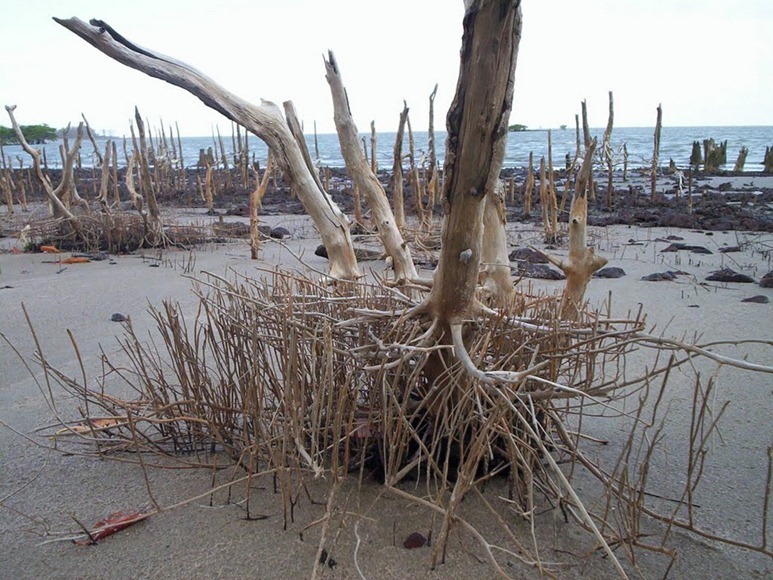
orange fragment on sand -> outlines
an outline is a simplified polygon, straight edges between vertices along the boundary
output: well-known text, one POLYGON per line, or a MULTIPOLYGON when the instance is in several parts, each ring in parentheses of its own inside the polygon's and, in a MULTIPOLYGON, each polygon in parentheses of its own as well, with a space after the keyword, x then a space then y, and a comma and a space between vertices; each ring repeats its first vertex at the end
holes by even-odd
POLYGON ((94 527, 89 533, 89 538, 73 542, 78 545, 91 545, 104 538, 114 534, 136 523, 145 519, 151 515, 147 508, 143 510, 120 511, 112 513, 106 518, 97 522, 94 527))
POLYGON ((89 263, 91 259, 84 257, 73 257, 62 260, 61 263, 64 264, 88 263, 89 263))
POLYGON ((59 251, 55 246, 47 245, 41 245, 40 247, 40 251, 44 253, 59 253, 59 251))

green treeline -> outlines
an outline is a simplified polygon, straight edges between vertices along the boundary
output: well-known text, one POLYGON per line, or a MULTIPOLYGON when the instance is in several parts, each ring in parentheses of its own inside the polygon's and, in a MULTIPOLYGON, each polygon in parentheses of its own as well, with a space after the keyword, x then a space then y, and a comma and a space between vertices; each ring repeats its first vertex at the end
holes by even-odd
MULTIPOLYGON (((39 125, 24 125, 20 126, 22 133, 29 144, 42 144, 49 141, 58 139, 56 130, 45 124, 39 125)), ((0 126, 0 145, 17 144, 18 140, 12 128, 0 126)))

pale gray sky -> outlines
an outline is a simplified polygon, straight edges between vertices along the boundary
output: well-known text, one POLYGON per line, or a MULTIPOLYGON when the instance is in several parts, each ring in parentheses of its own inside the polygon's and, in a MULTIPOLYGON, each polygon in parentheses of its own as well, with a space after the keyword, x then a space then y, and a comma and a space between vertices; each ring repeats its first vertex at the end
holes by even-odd
MULTIPOLYGON (((126 135, 135 104, 154 125, 160 118, 167 125, 177 122, 183 135, 210 135, 215 124, 230 135, 230 123, 184 91, 118 64, 55 23, 50 17, 101 18, 135 43, 190 63, 233 92, 253 102, 293 100, 308 133, 316 120, 319 133, 334 131, 330 96, 321 56, 329 47, 336 53, 359 130, 368 130, 372 119, 379 131, 395 131, 403 100, 408 100, 414 130, 426 130, 429 92, 439 82, 434 124, 442 129, 457 80, 463 9, 462 0, 135 0, 115 3, 102 0, 0 0, 0 105, 17 104, 16 118, 23 124, 47 123, 57 129, 85 114, 93 128, 126 135)), ((662 102, 665 125, 773 125, 773 3, 769 0, 523 0, 523 38, 520 46, 512 121, 535 129, 572 125, 582 99, 587 99, 591 126, 606 124, 608 90, 615 93, 615 126, 654 126, 657 105, 662 102)), ((10 125, 5 111, 0 109, 0 125, 10 125)))

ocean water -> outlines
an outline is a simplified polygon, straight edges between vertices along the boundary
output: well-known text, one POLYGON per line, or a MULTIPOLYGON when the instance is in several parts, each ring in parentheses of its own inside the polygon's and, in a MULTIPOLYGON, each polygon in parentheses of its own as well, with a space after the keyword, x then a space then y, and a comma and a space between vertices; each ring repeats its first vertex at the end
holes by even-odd
MULTIPOLYGON (((671 159, 682 169, 688 166, 693 142, 712 138, 718 143, 727 140, 727 164, 723 169, 732 170, 741 147, 747 147, 749 151, 744 171, 761 171, 766 147, 773 147, 773 126, 717 127, 666 127, 661 130, 660 165, 666 167, 671 159)), ((613 128, 612 145, 616 168, 623 170, 623 144, 627 148, 629 168, 651 166, 655 128, 637 127, 633 128, 613 128)), ((509 133, 504 167, 527 167, 530 152, 534 153, 534 164, 537 169, 541 156, 548 157, 548 131, 543 129, 509 133)), ((310 152, 319 166, 344 167, 336 134, 319 134, 316 148, 313 135, 306 136, 310 152)), ((563 167, 565 155, 575 155, 575 129, 571 127, 564 130, 557 129, 551 130, 553 160, 554 168, 563 167)), ((212 137, 182 137, 184 161, 187 167, 195 167, 199 158, 199 150, 210 148, 219 152, 212 137)), ((396 133, 377 133, 376 155, 379 168, 391 170, 396 133)), ((5 146, 3 149, 7 164, 10 160, 15 168, 19 166, 18 157, 22 159, 25 167, 31 166, 31 158, 17 146, 5 146)), ((59 141, 36 147, 45 150, 49 167, 60 168, 59 141)), ((420 162, 428 153, 428 132, 414 132, 416 157, 420 162)), ((250 136, 250 153, 264 165, 267 154, 267 146, 256 137, 250 136)), ((95 160, 92 144, 84 139, 81 150, 81 166, 93 166, 95 160)), ((437 158, 442 166, 445 143, 445 131, 435 132, 437 158)), ((230 135, 224 135, 223 140, 229 162, 233 160, 233 141, 230 135)), ((605 128, 592 128, 591 134, 598 137, 600 147, 605 128)), ((125 164, 120 137, 118 138, 119 164, 125 164)), ((370 157, 370 133, 362 134, 370 157)), ((403 154, 408 152, 407 134, 403 143, 403 154)), ((100 148, 105 147, 101 139, 98 143, 100 148)))

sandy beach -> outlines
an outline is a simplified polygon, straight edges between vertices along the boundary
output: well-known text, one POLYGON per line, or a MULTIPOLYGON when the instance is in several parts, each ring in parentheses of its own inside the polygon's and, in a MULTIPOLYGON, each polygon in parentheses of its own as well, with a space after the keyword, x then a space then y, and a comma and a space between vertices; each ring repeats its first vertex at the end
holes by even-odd
MULTIPOLYGON (((274 215, 261 218, 264 224, 288 228, 290 239, 264 241, 260 262, 250 260, 247 240, 202 245, 192 250, 148 250, 88 263, 63 266, 50 254, 12 252, 18 240, 0 239, 0 331, 5 336, 0 353, 0 578, 309 578, 319 541, 319 525, 300 535, 304 527, 324 514, 324 506, 303 500, 296 506, 294 523, 283 530, 281 502, 267 478, 255 483, 254 510, 267 518, 248 522, 239 503, 244 486, 207 495, 213 479, 207 470, 148 470, 147 479, 137 465, 66 455, 50 449, 53 443, 38 431, 54 422, 40 368, 34 362, 35 345, 22 308, 23 304, 48 362, 69 376, 81 373, 69 334, 74 337, 88 377, 100 376, 101 352, 116 354, 123 324, 110 320, 116 312, 129 317, 138 336, 152 338, 155 324, 147 308, 170 300, 192 315, 197 304, 191 278, 234 271, 258 277, 265 267, 326 270, 326 260, 313 254, 319 240, 307 216, 274 215), (165 507, 202 493, 202 499, 154 516, 92 546, 81 547, 60 539, 81 533, 75 520, 90 524, 115 511, 148 505, 149 489, 155 502, 165 507), (293 254, 303 255, 304 266, 293 254)), ((773 290, 757 283, 773 266, 773 233, 716 231, 614 225, 590 229, 591 241, 610 264, 626 271, 620 279, 592 279, 587 294, 590 303, 604 309, 612 296, 611 313, 622 317, 643 308, 651 333, 697 342, 758 340, 773 341, 771 304, 742 301, 755 296, 773 299, 773 290), (725 267, 752 277, 752 283, 710 282, 705 277, 725 267), (686 250, 662 251, 674 243, 704 247, 706 254, 686 250), (643 276, 674 271, 673 279, 646 281, 643 276), (739 251, 720 252, 736 245, 739 251)), ((729 401, 718 436, 713 439, 697 513, 702 527, 746 542, 759 535, 769 447, 773 441, 771 375, 724 368, 704 359, 694 363, 705 376, 717 376, 714 409, 729 401)), ((431 572, 428 549, 405 549, 402 542, 411 532, 432 529, 432 516, 412 503, 382 493, 373 481, 359 487, 355 476, 339 493, 347 497, 331 533, 330 552, 337 565, 321 570, 330 578, 494 578, 475 541, 464 531, 452 535, 445 563, 431 572)), ((766 578, 773 574, 771 558, 675 531, 669 541, 680 556, 669 572, 669 578, 766 578)), ((616 574, 601 552, 586 553, 594 544, 575 524, 566 524, 552 510, 539 517, 543 560, 566 563, 558 577, 616 578, 616 574)), ((682 452, 675 443, 690 419, 691 386, 675 379, 668 392, 670 417, 666 429, 666 453, 656 459, 651 476, 665 495, 683 480, 682 452)), ((637 570, 628 563, 630 573, 646 578, 663 577, 670 559, 637 551, 637 570)), ((541 230, 533 224, 508 224, 510 247, 542 246, 541 230)), ((770 347, 758 344, 718 347, 724 355, 770 365, 770 347)), ((597 451, 612 458, 620 436, 615 421, 596 421, 588 432, 611 442, 597 451)), ((465 516, 495 541, 500 533, 473 500, 464 506, 465 516)), ((200 209, 174 210, 176 223, 204 223, 213 219, 200 209)), ((57 410, 62 416, 76 420, 78 402, 56 394, 57 410)), ((524 278, 519 284, 558 293, 563 282, 524 278)), ((321 480, 309 494, 323 501, 329 481, 321 480)), ((382 261, 363 262, 363 270, 383 271, 382 261)), ((527 525, 513 522, 525 542, 531 542, 527 525)), ((505 484, 494 482, 485 492, 495 497, 505 484)), ((512 574, 517 578, 524 571, 513 564, 512 574)), ((360 239, 357 245, 378 246, 360 239)), ((594 483, 578 482, 579 490, 594 483)))

